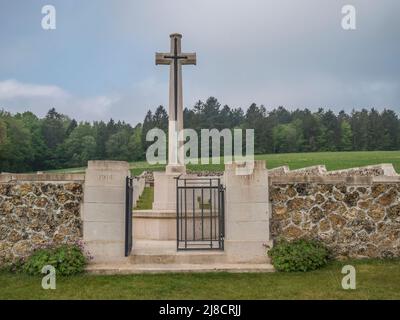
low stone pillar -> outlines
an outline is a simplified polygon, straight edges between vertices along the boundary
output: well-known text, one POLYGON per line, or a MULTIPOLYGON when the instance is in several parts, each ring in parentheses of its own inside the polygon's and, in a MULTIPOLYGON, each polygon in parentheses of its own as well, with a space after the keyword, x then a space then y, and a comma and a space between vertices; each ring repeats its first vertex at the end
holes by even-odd
MULTIPOLYGON (((242 170, 246 166, 235 163, 226 165, 224 175, 226 190, 225 234, 225 253, 229 262, 248 263, 267 263, 269 260, 266 254, 267 251, 265 245, 270 245, 269 224, 269 205, 268 182, 268 175, 264 161, 255 161, 253 170, 242 170)), ((248 164, 246 167, 250 168, 253 166, 248 164)))
POLYGON ((84 192, 83 217, 83 237, 89 251, 94 257, 94 262, 104 262, 120 260, 124 259, 125 237, 125 209, 126 187, 126 177, 130 176, 129 165, 127 162, 117 161, 89 161, 85 176, 84 192))
POLYGON ((155 210, 168 210, 166 211, 176 210, 176 178, 180 176, 182 173, 160 172, 154 172, 154 200, 152 208, 155 210))

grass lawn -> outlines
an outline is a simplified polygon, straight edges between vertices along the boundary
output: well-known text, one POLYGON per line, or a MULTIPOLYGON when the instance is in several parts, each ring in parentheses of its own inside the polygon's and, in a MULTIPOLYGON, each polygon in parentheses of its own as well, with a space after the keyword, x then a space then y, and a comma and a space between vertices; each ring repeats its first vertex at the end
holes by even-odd
POLYGON ((307 273, 265 273, 231 274, 225 273, 138 275, 116 276, 105 276, 85 275, 68 278, 57 278, 57 290, 42 290, 41 285, 41 278, 5 273, 0 273, 0 299, 400 299, 400 260, 386 261, 366 260, 364 261, 334 262, 320 270, 307 273), (355 266, 357 273, 356 279, 357 285, 357 290, 343 290, 341 286, 341 267, 346 264, 351 264, 355 266))
MULTIPOLYGON (((278 154, 256 155, 255 158, 259 160, 266 160, 267 168, 273 168, 284 165, 288 165, 292 169, 296 169, 309 166, 321 164, 325 164, 328 170, 335 170, 384 163, 392 163, 397 171, 400 172, 400 151, 367 151, 363 152, 328 152, 306 153, 278 154)), ((144 161, 140 162, 130 163, 132 174, 137 175, 147 170, 156 171, 164 170, 164 165, 150 165, 144 161)), ((188 165, 189 170, 199 171, 203 170, 218 171, 223 171, 223 164, 210 165, 188 165)), ((75 168, 55 170, 49 171, 58 173, 65 172, 84 172, 85 168, 75 168)))
POLYGON ((135 210, 145 210, 152 209, 152 204, 154 200, 154 188, 152 187, 145 187, 143 192, 136 204, 135 210))

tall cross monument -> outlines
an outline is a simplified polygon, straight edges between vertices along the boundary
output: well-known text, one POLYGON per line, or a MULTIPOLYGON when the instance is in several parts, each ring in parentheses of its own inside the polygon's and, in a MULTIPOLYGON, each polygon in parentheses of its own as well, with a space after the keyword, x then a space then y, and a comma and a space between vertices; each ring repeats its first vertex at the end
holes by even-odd
POLYGON ((178 138, 183 129, 183 105, 182 82, 182 65, 196 65, 196 53, 181 53, 181 43, 182 35, 175 33, 170 35, 171 45, 171 50, 167 53, 156 53, 156 65, 170 65, 169 102, 169 112, 168 155, 168 160, 167 173, 181 173, 185 172, 184 158, 183 141, 178 138))

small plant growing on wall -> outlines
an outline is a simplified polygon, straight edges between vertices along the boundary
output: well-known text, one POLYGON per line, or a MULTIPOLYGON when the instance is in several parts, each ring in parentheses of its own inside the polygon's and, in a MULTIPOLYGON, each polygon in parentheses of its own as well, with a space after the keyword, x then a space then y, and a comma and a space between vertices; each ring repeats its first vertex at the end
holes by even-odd
POLYGON ((271 249, 268 252, 269 257, 271 257, 273 265, 277 271, 288 272, 304 272, 317 269, 327 264, 329 256, 327 248, 317 241, 311 240, 301 239, 290 242, 284 240, 280 241, 271 249))

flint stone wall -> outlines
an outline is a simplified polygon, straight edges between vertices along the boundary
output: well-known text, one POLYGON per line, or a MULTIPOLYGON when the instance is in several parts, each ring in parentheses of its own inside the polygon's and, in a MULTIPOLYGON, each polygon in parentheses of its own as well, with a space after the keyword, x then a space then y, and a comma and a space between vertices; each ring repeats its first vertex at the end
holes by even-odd
POLYGON ((362 167, 346 169, 342 170, 328 171, 327 170, 326 175, 335 176, 398 176, 398 175, 394 168, 392 164, 380 164, 378 165, 374 165, 362 167))
POLYGON ((49 244, 55 244, 73 243, 82 238, 82 222, 80 212, 80 208, 83 196, 83 175, 1 175, 0 181, 0 265, 8 263, 27 256, 38 246, 49 244))
POLYGON ((274 240, 283 239, 290 240, 302 238, 310 238, 320 240, 330 248, 333 256, 337 258, 361 258, 366 257, 377 258, 400 257, 400 179, 396 177, 349 177, 345 178, 333 177, 307 177, 287 178, 281 177, 270 180, 270 198, 272 209, 272 214, 270 222, 271 235, 274 240))
MULTIPOLYGON (((269 180, 271 211, 270 222, 271 238, 275 240, 282 238, 290 240, 306 237, 322 240, 331 250, 336 258, 353 257, 400 257, 400 178, 390 165, 381 165, 381 169, 377 166, 342 170, 323 175, 311 174, 316 170, 321 171, 321 165, 296 171, 294 175, 287 175, 288 169, 284 167, 276 169, 275 176, 271 169, 269 180)), ((72 243, 83 238, 82 229, 81 207, 83 199, 84 174, 0 174, 0 265, 29 255, 36 246, 52 243, 72 243)), ((147 183, 153 174, 144 174, 147 183)))

